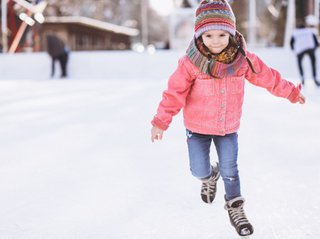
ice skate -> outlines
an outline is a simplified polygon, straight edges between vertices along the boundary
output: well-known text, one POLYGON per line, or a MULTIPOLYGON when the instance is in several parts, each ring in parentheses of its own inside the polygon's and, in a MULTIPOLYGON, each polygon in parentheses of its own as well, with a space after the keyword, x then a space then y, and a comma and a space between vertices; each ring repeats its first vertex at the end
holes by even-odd
POLYGON ((245 214, 243 206, 245 201, 243 197, 239 197, 232 199, 233 200, 226 201, 225 208, 228 212, 229 217, 232 225, 236 230, 239 235, 243 238, 244 238, 248 239, 251 234, 253 234, 254 230, 253 227, 248 220, 245 214))
POLYGON ((202 179, 201 196, 202 200, 206 203, 210 204, 214 201, 216 193, 217 188, 216 185, 218 180, 220 176, 219 168, 219 164, 217 162, 216 165, 212 167, 213 169, 212 174, 209 178, 205 179, 202 179))

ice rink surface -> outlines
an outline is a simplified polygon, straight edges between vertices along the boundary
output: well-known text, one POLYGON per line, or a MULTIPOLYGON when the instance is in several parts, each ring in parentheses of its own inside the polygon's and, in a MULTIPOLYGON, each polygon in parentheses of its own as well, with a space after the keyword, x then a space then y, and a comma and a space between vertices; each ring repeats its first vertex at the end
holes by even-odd
MULTIPOLYGON (((70 75, 69 79, 49 78, 50 60, 45 54, 19 54, 11 56, 0 55, 0 200, 0 239, 201 239, 228 239, 239 238, 229 223, 223 200, 224 191, 221 179, 218 184, 217 198, 213 205, 205 205, 200 198, 200 182, 190 176, 185 133, 181 113, 176 117, 161 142, 150 143, 150 124, 168 77, 174 68, 181 53, 166 51, 152 55, 127 52, 72 53, 69 67, 70 75)), ((247 83, 241 128, 239 132, 239 166, 246 212, 255 229, 255 234, 250 238, 265 239, 318 239, 320 232, 320 90, 309 78, 303 91, 308 101, 305 105, 292 104, 287 100, 274 97, 265 90, 247 83)), ((294 55, 286 49, 258 49, 257 54, 269 64, 280 71, 287 80, 299 83, 294 55)), ((213 147, 212 160, 217 160, 213 147)))

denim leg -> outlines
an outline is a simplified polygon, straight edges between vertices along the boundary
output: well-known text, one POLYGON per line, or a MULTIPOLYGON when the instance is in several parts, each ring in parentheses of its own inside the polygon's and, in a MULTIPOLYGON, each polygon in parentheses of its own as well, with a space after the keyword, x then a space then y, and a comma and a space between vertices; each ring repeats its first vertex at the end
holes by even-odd
POLYGON ((208 177, 212 174, 212 167, 210 163, 210 148, 212 140, 212 136, 210 135, 205 135, 194 133, 188 130, 187 131, 187 142, 188 146, 189 158, 190 168, 192 175, 200 179, 208 177))
POLYGON ((236 197, 241 196, 240 187, 240 181, 239 177, 237 161, 238 155, 238 137, 237 133, 232 133, 234 134, 230 134, 223 136, 214 136, 213 139, 217 152, 219 160, 220 172, 224 182, 226 197, 227 200, 230 200, 236 197))

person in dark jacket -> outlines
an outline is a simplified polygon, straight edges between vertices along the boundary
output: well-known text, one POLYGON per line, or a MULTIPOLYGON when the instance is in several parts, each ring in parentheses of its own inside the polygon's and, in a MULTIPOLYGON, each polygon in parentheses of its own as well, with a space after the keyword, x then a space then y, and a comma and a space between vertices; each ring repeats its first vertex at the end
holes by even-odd
POLYGON ((295 29, 292 35, 290 43, 291 49, 296 53, 298 62, 299 71, 301 79, 302 85, 304 85, 304 74, 302 65, 302 61, 305 55, 309 56, 311 61, 312 71, 313 78, 316 85, 316 86, 320 86, 320 82, 318 80, 317 82, 316 62, 316 58, 315 53, 316 49, 319 45, 319 43, 315 34, 311 29, 307 28, 304 24, 300 24, 297 29, 295 29))
POLYGON ((59 38, 55 35, 49 34, 46 37, 47 47, 47 51, 50 56, 52 60, 51 75, 51 77, 53 77, 55 73, 55 60, 59 61, 61 69, 61 78, 67 77, 67 67, 69 51, 66 46, 64 42, 59 38))

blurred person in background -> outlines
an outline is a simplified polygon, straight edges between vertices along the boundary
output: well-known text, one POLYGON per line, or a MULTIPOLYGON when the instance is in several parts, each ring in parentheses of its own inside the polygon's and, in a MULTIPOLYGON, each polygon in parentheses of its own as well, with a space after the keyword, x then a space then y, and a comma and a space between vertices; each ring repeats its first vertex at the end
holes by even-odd
POLYGON ((61 70, 61 78, 63 78, 67 77, 67 66, 69 54, 69 50, 61 39, 55 35, 51 34, 46 35, 47 51, 50 56, 52 60, 51 73, 51 77, 54 77, 55 71, 55 61, 59 61, 60 66, 61 70))
POLYGON ((298 66, 302 85, 304 85, 305 81, 304 73, 302 63, 302 61, 305 55, 307 55, 310 57, 312 69, 312 73, 313 79, 315 83, 319 88, 320 84, 320 83, 317 79, 316 64, 316 59, 315 52, 319 44, 317 37, 314 32, 303 23, 300 23, 293 33, 290 42, 291 49, 294 51, 297 56, 298 66))

